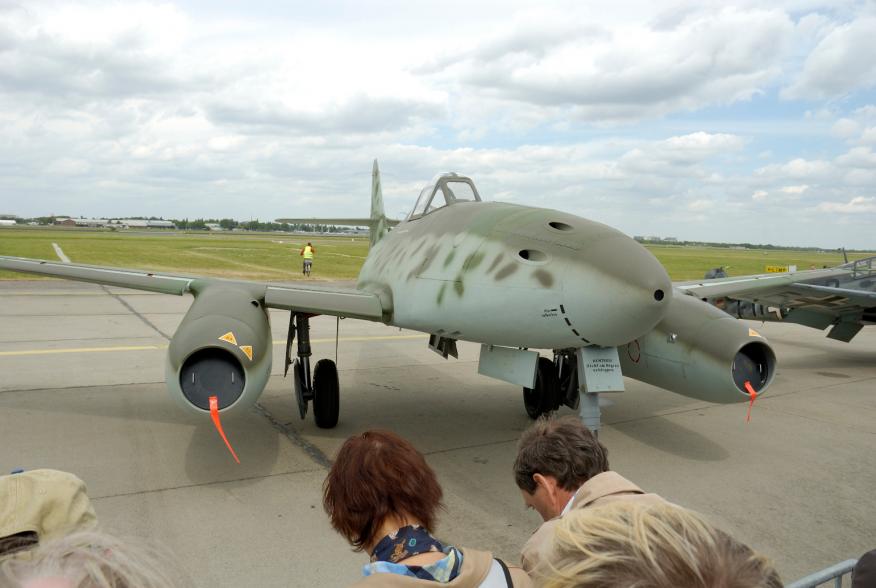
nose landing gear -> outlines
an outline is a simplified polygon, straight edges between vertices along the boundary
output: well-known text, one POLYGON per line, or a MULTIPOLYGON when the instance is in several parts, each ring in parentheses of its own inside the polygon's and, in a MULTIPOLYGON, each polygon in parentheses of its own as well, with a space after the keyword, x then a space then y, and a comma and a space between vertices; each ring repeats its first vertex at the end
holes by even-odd
POLYGON ((577 372, 577 364, 575 350, 555 351, 553 361, 545 357, 540 357, 537 366, 536 383, 534 388, 523 388, 524 407, 529 417, 535 419, 544 414, 557 410, 563 404, 573 409, 577 409, 580 400, 577 372))

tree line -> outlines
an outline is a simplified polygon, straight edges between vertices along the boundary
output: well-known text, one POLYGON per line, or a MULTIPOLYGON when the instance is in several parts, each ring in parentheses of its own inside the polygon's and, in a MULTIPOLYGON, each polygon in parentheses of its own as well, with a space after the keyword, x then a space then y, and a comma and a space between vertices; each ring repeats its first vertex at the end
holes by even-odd
MULTIPOLYGON (((150 216, 131 216, 120 220, 167 220, 173 223, 178 229, 187 230, 208 230, 208 225, 218 225, 225 230, 241 229, 251 231, 274 231, 297 232, 333 233, 348 232, 349 228, 326 224, 284 223, 270 222, 264 222, 257 219, 248 221, 239 221, 230 218, 214 219, 216 218, 179 219, 150 216)), ((52 225, 57 218, 72 218, 65 215, 25 218, 15 218, 17 224, 27 224, 34 222, 43 225, 52 225)))

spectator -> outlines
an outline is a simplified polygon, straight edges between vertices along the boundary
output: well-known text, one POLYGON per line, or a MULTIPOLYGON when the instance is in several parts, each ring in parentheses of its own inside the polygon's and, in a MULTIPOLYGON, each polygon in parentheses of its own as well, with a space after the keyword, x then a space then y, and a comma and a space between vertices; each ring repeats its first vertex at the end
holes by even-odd
POLYGON ((192 584, 169 555, 128 541, 123 541, 102 533, 92 532, 78 532, 57 539, 41 542, 39 546, 28 553, 28 557, 11 557, 0 561, 0 585, 4 588, 181 588, 192 584))
POLYGON ((0 477, 0 556, 32 547, 39 542, 55 539, 74 531, 93 529, 98 521, 86 492, 85 483, 73 474, 51 469, 38 469, 0 477))
POLYGON ((523 567, 528 573, 533 570, 542 556, 559 518, 574 509, 585 508, 614 500, 633 500, 651 503, 664 501, 658 495, 646 493, 633 483, 609 469, 606 449, 576 416, 557 418, 541 418, 522 434, 518 447, 518 454, 514 464, 515 481, 527 506, 536 510, 545 522, 535 531, 523 547, 521 557, 523 567))
POLYGON ((434 472, 419 452, 407 441, 391 432, 375 430, 348 438, 342 446, 324 483, 324 506, 333 527, 357 550, 371 554, 371 562, 364 566, 362 579, 355 586, 423 586, 425 581, 452 587, 496 587, 515 586, 519 588, 532 586, 528 576, 519 568, 507 566, 488 552, 456 547, 440 542, 433 534, 443 493, 434 472))
POLYGON ((852 572, 852 579, 851 588, 871 588, 876 587, 876 550, 871 550, 860 557, 852 572))
POLYGON ((589 509, 572 511, 558 523, 547 554, 534 574, 537 585, 546 588, 620 588, 637 587, 660 588, 782 588, 782 583, 776 571, 767 560, 744 544, 712 526, 697 514, 672 504, 625 501, 616 501, 589 509))

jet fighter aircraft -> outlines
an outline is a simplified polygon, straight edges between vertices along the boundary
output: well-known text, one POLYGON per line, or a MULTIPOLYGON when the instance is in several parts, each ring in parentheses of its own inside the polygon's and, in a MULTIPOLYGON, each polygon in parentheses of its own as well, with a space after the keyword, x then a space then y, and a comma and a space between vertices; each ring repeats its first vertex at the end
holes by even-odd
POLYGON ((373 162, 371 213, 368 219, 323 219, 319 222, 370 226, 371 248, 354 289, 309 285, 284 286, 258 282, 207 278, 0 256, 0 268, 89 282, 178 295, 193 294, 194 300, 170 343, 166 363, 166 383, 172 397, 188 410, 201 415, 237 412, 254 404, 271 374, 271 340, 267 308, 290 310, 285 369, 292 366, 293 382, 302 419, 311 401, 317 426, 333 428, 339 419, 339 384, 335 363, 321 358, 310 371, 309 317, 320 314, 374 321, 430 334, 430 347, 445 357, 456 354, 456 341, 481 343, 480 371, 524 387, 524 408, 532 418, 565 404, 575 407, 585 386, 579 380, 582 350, 609 349, 625 375, 691 397, 714 402, 741 402, 765 391, 775 374, 775 356, 766 340, 747 326, 694 296, 675 295, 668 274, 652 254, 632 239, 607 225, 553 210, 482 200, 471 178, 451 173, 437 175, 421 192, 409 216, 399 223, 384 215, 379 170, 373 162), (530 349, 550 350, 551 356, 541 357, 530 349))

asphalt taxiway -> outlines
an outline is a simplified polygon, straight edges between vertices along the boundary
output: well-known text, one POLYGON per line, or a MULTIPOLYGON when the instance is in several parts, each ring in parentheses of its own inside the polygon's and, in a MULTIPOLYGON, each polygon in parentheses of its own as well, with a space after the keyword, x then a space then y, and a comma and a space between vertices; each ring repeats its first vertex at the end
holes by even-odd
MULTIPOLYGON (((446 511, 441 515, 438 535, 456 544, 489 549, 511 561, 539 519, 525 508, 511 476, 516 440, 529 422, 523 410, 520 388, 477 375, 477 345, 460 343, 460 359, 447 361, 427 349, 425 335, 354 320, 341 320, 337 352, 341 386, 341 417, 337 429, 323 431, 297 414, 289 380, 282 377, 286 313, 271 313, 275 345, 273 376, 254 410, 224 425, 242 463, 234 463, 208 420, 191 419, 169 399, 163 383, 166 346, 192 299, 60 281, 0 282, 0 469, 51 467, 74 472, 86 481, 102 526, 119 535, 143 537, 169 546, 199 586, 345 585, 355 580, 365 560, 332 531, 321 507, 321 485, 333 454, 347 435, 372 427, 388 428, 412 440, 436 469, 445 492, 446 511)), ((644 488, 698 511, 772 558, 786 581, 876 548, 876 328, 865 328, 850 345, 829 340, 820 332, 793 325, 751 323, 771 340, 780 362, 777 378, 769 393, 756 401, 750 423, 745 421, 746 405, 710 405, 633 381, 603 409, 602 441, 607 445, 612 467, 644 488)), ((314 359, 335 356, 335 318, 313 319, 314 359)))

